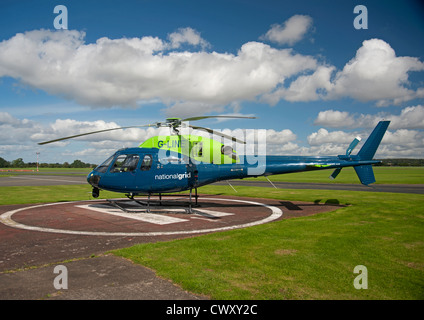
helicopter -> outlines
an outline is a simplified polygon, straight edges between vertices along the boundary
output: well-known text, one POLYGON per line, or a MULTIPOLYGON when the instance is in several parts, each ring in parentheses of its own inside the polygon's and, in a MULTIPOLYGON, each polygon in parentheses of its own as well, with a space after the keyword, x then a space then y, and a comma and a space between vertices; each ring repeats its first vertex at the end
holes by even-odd
MULTIPOLYGON (((169 127, 173 134, 164 136, 155 136, 148 139, 139 146, 135 147, 120 149, 91 171, 87 177, 87 181, 92 187, 92 197, 97 198, 102 190, 124 193, 128 198, 134 200, 135 195, 148 195, 147 212, 150 212, 150 197, 158 194, 161 202, 163 194, 166 194, 189 190, 189 204, 188 213, 192 213, 192 191, 195 191, 195 205, 198 199, 197 189, 202 186, 225 180, 240 179, 251 177, 266 176, 297 172, 330 169, 334 169, 329 179, 335 179, 344 167, 353 167, 360 181, 364 186, 376 182, 372 166, 382 161, 372 159, 391 121, 380 121, 376 126, 356 156, 351 154, 360 141, 361 137, 355 137, 346 150, 345 155, 331 156, 294 156, 258 155, 254 164, 247 154, 238 154, 230 145, 226 145, 215 137, 227 139, 239 144, 246 144, 245 141, 208 128, 190 125, 186 122, 212 118, 240 118, 255 119, 255 117, 233 116, 201 116, 183 119, 177 118, 167 118, 165 122, 159 122, 139 126, 121 127, 89 132, 39 143, 41 145, 55 142, 108 131, 137 127, 169 127), (181 133, 187 128, 205 131, 213 135, 212 139, 203 136, 181 133)), ((127 211, 115 201, 107 200, 122 210, 127 211)), ((146 203, 135 200, 142 205, 146 203)))

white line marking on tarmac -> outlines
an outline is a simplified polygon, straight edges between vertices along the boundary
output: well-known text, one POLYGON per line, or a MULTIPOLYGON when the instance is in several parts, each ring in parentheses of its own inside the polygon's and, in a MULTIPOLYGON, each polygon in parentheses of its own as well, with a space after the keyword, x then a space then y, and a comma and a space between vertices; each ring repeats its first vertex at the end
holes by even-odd
POLYGON ((19 177, 13 176, 9 178, 18 179, 35 180, 51 181, 62 182, 75 183, 79 184, 83 184, 85 182, 81 181, 75 181, 59 179, 51 179, 27 177, 19 177))

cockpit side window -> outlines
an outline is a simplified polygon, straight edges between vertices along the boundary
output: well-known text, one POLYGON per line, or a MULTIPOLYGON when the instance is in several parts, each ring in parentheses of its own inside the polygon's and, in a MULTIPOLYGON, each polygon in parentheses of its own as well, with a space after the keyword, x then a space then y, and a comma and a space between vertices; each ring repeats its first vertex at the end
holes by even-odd
POLYGON ((150 169, 152 165, 152 156, 150 155, 145 155, 143 159, 143 161, 140 168, 142 171, 146 171, 150 170, 150 169))
POLYGON ((139 155, 133 154, 130 155, 119 155, 116 159, 111 169, 112 174, 113 173, 120 172, 127 172, 134 171, 137 167, 137 165, 139 161, 139 155))
POLYGON ((112 162, 114 155, 113 155, 110 157, 105 161, 97 167, 96 166, 95 171, 102 173, 105 173, 112 162))

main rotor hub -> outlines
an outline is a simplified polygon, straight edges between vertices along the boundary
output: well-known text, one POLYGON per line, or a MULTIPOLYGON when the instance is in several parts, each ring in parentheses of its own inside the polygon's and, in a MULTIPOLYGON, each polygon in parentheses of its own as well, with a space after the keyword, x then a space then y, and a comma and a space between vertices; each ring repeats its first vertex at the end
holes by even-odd
POLYGON ((166 123, 171 124, 173 125, 171 126, 179 126, 181 123, 182 122, 180 118, 167 118, 166 121, 166 123))

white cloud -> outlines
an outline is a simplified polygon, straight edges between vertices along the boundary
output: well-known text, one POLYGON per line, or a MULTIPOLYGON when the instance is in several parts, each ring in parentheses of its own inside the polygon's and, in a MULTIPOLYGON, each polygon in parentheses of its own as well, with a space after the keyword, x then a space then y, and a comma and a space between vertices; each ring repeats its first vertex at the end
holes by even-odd
POLYGON ((320 111, 314 123, 316 125, 318 125, 333 128, 360 128, 362 127, 367 128, 371 128, 375 126, 379 121, 384 119, 386 117, 382 114, 375 115, 361 114, 359 115, 350 113, 345 111, 331 110, 320 111))
POLYGON ((343 111, 345 112, 334 110, 326 110, 319 112, 319 113, 316 120, 314 122, 315 125, 319 125, 329 127, 349 127, 354 126, 355 122, 352 116, 349 112, 343 111))
POLYGON ((389 102, 398 103, 416 98, 418 93, 413 90, 406 87, 408 83, 408 73, 412 71, 424 71, 424 63, 413 57, 397 57, 394 51, 389 44, 379 39, 372 39, 363 42, 362 47, 358 49, 355 57, 344 66, 343 70, 337 73, 335 77, 333 89, 329 93, 328 98, 332 99, 347 96, 362 101, 372 101, 376 100, 381 105, 389 102))
POLYGON ((181 102, 177 102, 170 107, 164 110, 167 116, 185 118, 205 114, 209 114, 213 112, 217 112, 222 113, 224 110, 224 106, 222 105, 208 103, 202 102, 183 101, 181 102))
MULTIPOLYGON (((424 96, 424 88, 411 89, 408 76, 411 71, 424 71, 424 63, 413 57, 398 57, 388 43, 378 39, 365 40, 354 57, 338 72, 334 66, 320 63, 315 57, 294 53, 292 49, 277 49, 260 42, 244 43, 236 54, 203 51, 210 45, 193 28, 182 28, 168 36, 168 41, 153 37, 111 39, 101 38, 94 43, 85 44, 85 33, 73 30, 52 31, 48 30, 37 30, 17 34, 13 37, 0 43, 0 77, 8 76, 17 79, 23 84, 75 101, 79 104, 93 107, 136 106, 148 101, 162 102, 169 108, 181 111, 182 106, 200 104, 205 112, 221 110, 223 106, 244 101, 262 100, 274 105, 281 100, 294 101, 310 101, 336 99, 348 97, 361 101, 375 101, 377 105, 396 104, 424 96), (183 48, 202 49, 189 51, 183 48)), ((304 16, 295 16, 287 21, 286 27, 294 25, 294 21, 310 21, 304 16)))
POLYGON ((190 45, 197 46, 201 46, 202 50, 211 46, 208 42, 201 37, 199 32, 189 27, 186 28, 181 28, 177 30, 177 32, 172 33, 168 35, 171 44, 170 45, 171 48, 179 48, 182 44, 186 43, 190 45))
MULTIPOLYGON (((362 144, 380 120, 390 120, 389 130, 385 134, 381 143, 377 151, 376 157, 388 158, 405 157, 411 157, 422 158, 424 151, 424 119, 424 107, 420 105, 416 106, 406 107, 400 111, 400 115, 395 115, 383 112, 374 115, 368 114, 352 114, 348 112, 343 112, 335 110, 328 110, 320 112, 315 120, 314 124, 332 128, 367 128, 367 132, 362 131, 353 133, 348 133, 341 131, 330 132, 323 128, 308 136, 308 141, 312 147, 319 145, 327 147, 327 151, 330 151, 330 146, 334 146, 332 152, 343 148, 343 152, 357 134, 363 138, 362 144)), ((359 150, 361 144, 356 148, 359 150)))
POLYGON ((28 140, 29 134, 38 130, 41 130, 41 126, 35 122, 25 119, 18 119, 6 112, 0 112, 0 145, 10 145, 25 144, 28 140))
POLYGON ((267 144, 267 154, 270 155, 301 155, 304 148, 299 146, 297 143, 291 142, 286 142, 288 143, 280 144, 267 144))
POLYGON ((416 105, 418 106, 413 106, 404 108, 399 116, 393 115, 387 116, 387 120, 391 120, 391 128, 394 129, 400 128, 407 129, 424 129, 424 106, 420 105, 416 105))
POLYGON ((266 131, 267 135, 267 144, 279 144, 284 145, 295 140, 296 140, 297 136, 290 130, 289 129, 285 129, 280 131, 276 131, 272 129, 269 129, 266 131))
MULTIPOLYGON (((303 154, 308 155, 331 156, 342 154, 345 154, 346 150, 350 144, 356 136, 362 136, 360 137, 365 138, 369 135, 362 132, 356 132, 356 133, 340 131, 329 131, 325 128, 321 128, 316 132, 314 132, 307 137, 307 140, 309 144, 309 148, 305 148, 302 150, 303 154)), ((358 145, 356 149, 353 153, 354 155, 360 148, 363 142, 358 145)))
POLYGON ((348 133, 341 131, 336 131, 330 132, 324 128, 320 128, 318 131, 311 134, 307 137, 308 142, 311 146, 315 146, 332 143, 335 144, 340 144, 340 143, 344 144, 349 143, 353 140, 355 136, 352 135, 352 133, 348 133))
POLYGON ((278 50, 259 42, 251 42, 244 44, 236 54, 198 51, 178 51, 169 49, 183 44, 204 45, 202 38, 193 29, 187 28, 170 35, 170 43, 152 37, 112 39, 104 38, 98 39, 96 43, 86 44, 84 32, 63 30, 59 31, 39 30, 22 33, 0 43, 0 77, 9 76, 18 79, 25 84, 74 101, 82 105, 97 106, 135 106, 143 101, 156 99, 168 105, 177 103, 196 102, 214 105, 225 105, 235 101, 252 100, 259 96, 272 90, 286 79, 307 70, 316 69, 317 61, 312 57, 295 54, 289 49, 278 50))
MULTIPOLYGON (((424 153, 424 132, 416 130, 401 129, 393 131, 387 130, 377 151, 375 158, 394 158, 398 157, 421 158, 424 153)), ((338 131, 330 132, 323 128, 322 128, 308 136, 309 148, 303 148, 301 152, 311 155, 331 155, 344 154, 351 141, 358 135, 363 139, 353 152, 354 155, 363 146, 371 131, 348 132, 338 131)))
POLYGON ((404 148, 409 149, 415 147, 424 147, 423 133, 416 130, 399 129, 394 132, 388 131, 383 140, 384 144, 391 144, 401 146, 404 148))
POLYGON ((403 108, 398 116, 385 112, 381 112, 374 115, 366 114, 352 114, 345 111, 343 112, 335 110, 320 111, 314 124, 334 128, 372 128, 381 120, 391 120, 390 127, 392 129, 424 129, 424 106, 420 105, 403 108))
POLYGON ((312 25, 312 17, 305 15, 294 15, 282 24, 276 24, 271 26, 271 29, 260 39, 268 40, 280 44, 280 45, 285 44, 293 45, 295 43, 301 40, 312 25))
POLYGON ((337 71, 335 67, 330 65, 319 65, 308 74, 300 75, 287 86, 280 86, 270 93, 264 95, 264 100, 274 104, 283 99, 289 101, 301 101, 334 100, 349 97, 362 102, 375 101, 377 106, 385 106, 389 104, 398 104, 418 98, 424 98, 424 88, 412 89, 408 88, 411 84, 408 77, 409 73, 415 71, 424 71, 424 63, 413 57, 397 57, 394 51, 388 43, 379 39, 365 40, 362 45, 356 52, 356 56, 347 63, 341 71, 337 71))
POLYGON ((332 90, 333 86, 330 80, 332 74, 335 69, 333 66, 318 66, 312 75, 302 75, 293 80, 288 89, 282 86, 271 93, 263 95, 263 100, 273 105, 282 99, 293 102, 300 101, 312 101, 326 98, 327 93, 332 90))
POLYGON ((408 158, 413 157, 418 158, 422 158, 424 153, 424 132, 416 130, 399 129, 393 132, 387 131, 382 141, 382 143, 377 153, 385 157, 404 157, 408 158))

